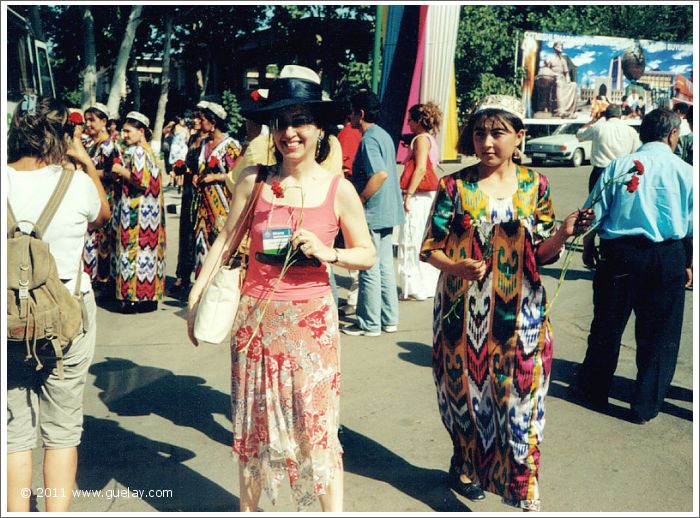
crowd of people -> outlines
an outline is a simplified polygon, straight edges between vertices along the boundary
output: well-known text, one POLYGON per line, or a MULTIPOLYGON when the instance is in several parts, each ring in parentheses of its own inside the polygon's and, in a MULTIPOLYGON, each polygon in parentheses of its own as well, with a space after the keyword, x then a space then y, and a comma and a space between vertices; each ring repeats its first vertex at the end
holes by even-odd
MULTIPOLYGON (((643 116, 640 139, 618 124, 622 108, 607 105, 603 121, 583 128, 578 137, 594 139, 594 162, 589 201, 557 224, 548 177, 513 160, 525 135, 523 103, 509 95, 488 95, 473 108, 459 140, 458 152, 478 158, 477 163, 438 179, 440 110, 432 101, 411 106, 406 115, 408 156, 400 177, 394 138, 381 127, 382 105, 372 91, 358 91, 345 103, 332 100, 322 91, 319 75, 304 66, 286 65, 267 90, 259 90, 242 104, 247 134, 242 144, 226 132, 227 112, 220 103, 205 99, 168 125, 163 163, 152 153, 150 119, 135 110, 126 114, 120 129, 106 106, 96 102, 76 118, 58 101, 22 102, 13 116, 9 138, 9 199, 19 219, 35 220, 66 167, 77 170, 60 216, 71 224, 51 226, 45 235, 68 288, 84 276, 83 293, 88 309, 84 335, 70 346, 63 378, 47 356, 40 371, 21 351, 8 359, 8 509, 29 510, 19 490, 31 486, 31 452, 40 431, 45 449, 45 487, 73 488, 82 420, 82 395, 96 340, 94 292, 118 300, 124 313, 153 311, 165 290, 165 238, 164 181, 181 190, 178 264, 171 294, 188 296, 187 334, 195 346, 194 324, 200 300, 214 274, 231 254, 230 239, 244 225, 250 236, 244 251, 246 271, 231 336, 232 449, 239 464, 240 511, 256 511, 263 489, 274 503, 281 483, 287 476, 299 510, 319 499, 323 511, 343 511, 343 450, 340 440, 340 334, 375 337, 400 330, 399 301, 434 299, 433 373, 440 416, 454 448, 448 471, 450 488, 470 499, 481 500, 486 490, 525 510, 540 510, 539 463, 554 343, 539 266, 556 262, 568 238, 596 229, 601 247, 588 239, 583 260, 596 268, 593 320, 588 351, 577 380, 576 395, 598 405, 606 404, 621 334, 631 311, 637 312, 638 377, 633 409, 635 423, 656 417, 675 368, 683 310, 683 286, 692 283, 692 168, 673 153, 681 142, 692 151, 692 133, 682 136, 680 116, 660 108, 643 116), (356 273, 344 307, 339 308, 333 267, 356 273), (398 227, 398 264, 394 265, 393 228, 398 227), (355 322, 341 328, 338 314, 355 315, 355 322), (291 265, 288 255, 270 252, 287 248, 299 254, 291 265), (35 397, 23 398, 24 390, 37 388, 35 397), (30 414, 41 414, 40 429, 30 414)), ((47 499, 47 510, 68 510, 69 498, 47 499)))

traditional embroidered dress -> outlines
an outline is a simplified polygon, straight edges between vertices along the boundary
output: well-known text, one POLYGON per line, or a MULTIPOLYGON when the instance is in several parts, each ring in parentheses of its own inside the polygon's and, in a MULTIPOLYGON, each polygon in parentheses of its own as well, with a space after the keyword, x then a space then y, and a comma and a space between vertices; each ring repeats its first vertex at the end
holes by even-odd
POLYGON ((522 508, 539 509, 538 469, 539 465, 539 448, 544 426, 544 400, 549 383, 552 357, 552 337, 550 323, 545 315, 546 297, 537 267, 536 250, 555 228, 555 214, 550 198, 547 178, 534 171, 521 167, 517 168, 518 191, 510 198, 501 199, 491 198, 477 187, 478 172, 475 165, 442 179, 420 256, 425 261, 432 251, 441 250, 453 260, 468 258, 481 259, 491 240, 493 249, 486 259, 487 271, 482 281, 470 281, 442 273, 435 302, 433 369, 441 418, 453 441, 454 450, 453 465, 486 490, 501 495, 506 503, 522 508))
POLYGON ((131 181, 123 181, 122 194, 119 206, 119 221, 120 237, 118 248, 119 269, 117 279, 117 299, 133 302, 159 300, 163 296, 165 273, 165 214, 163 202, 162 177, 149 146, 130 146, 125 153, 125 166, 131 170, 131 181))
POLYGON ((102 182, 107 198, 112 216, 101 228, 87 231, 83 256, 84 269, 88 274, 93 282, 106 283, 116 278, 116 260, 117 220, 114 216, 116 201, 119 197, 118 188, 113 179, 111 171, 115 157, 121 159, 121 153, 118 147, 108 135, 99 135, 96 139, 89 139, 86 144, 86 150, 92 159, 97 170, 102 170, 102 182))
POLYGON ((227 173, 233 168, 236 159, 240 153, 240 149, 235 140, 224 133, 224 139, 213 148, 208 138, 202 146, 199 159, 199 181, 197 190, 193 198, 192 214, 195 215, 194 226, 195 254, 195 277, 197 277, 206 258, 207 253, 224 225, 229 211, 229 203, 231 195, 224 181, 205 183, 200 180, 207 174, 218 173, 227 173), (212 168, 209 164, 213 157, 218 164, 212 168))

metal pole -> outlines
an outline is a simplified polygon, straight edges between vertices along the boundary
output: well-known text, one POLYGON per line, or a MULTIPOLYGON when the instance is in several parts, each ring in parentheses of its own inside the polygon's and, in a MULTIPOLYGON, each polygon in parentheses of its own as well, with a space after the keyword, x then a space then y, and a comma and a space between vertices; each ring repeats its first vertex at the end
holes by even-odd
POLYGON ((381 31, 383 22, 382 15, 382 8, 381 4, 376 6, 375 24, 374 43, 372 65, 372 90, 375 94, 378 93, 379 77, 379 64, 381 49, 381 31))

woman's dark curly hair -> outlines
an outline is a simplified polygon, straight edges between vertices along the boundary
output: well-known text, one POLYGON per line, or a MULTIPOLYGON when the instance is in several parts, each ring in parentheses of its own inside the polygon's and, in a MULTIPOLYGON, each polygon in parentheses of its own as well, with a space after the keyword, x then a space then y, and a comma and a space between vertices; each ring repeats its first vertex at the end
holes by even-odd
POLYGON ((416 104, 409 109, 409 117, 420 125, 428 132, 433 135, 437 133, 442 121, 442 113, 439 107, 434 102, 428 102, 424 104, 416 104))

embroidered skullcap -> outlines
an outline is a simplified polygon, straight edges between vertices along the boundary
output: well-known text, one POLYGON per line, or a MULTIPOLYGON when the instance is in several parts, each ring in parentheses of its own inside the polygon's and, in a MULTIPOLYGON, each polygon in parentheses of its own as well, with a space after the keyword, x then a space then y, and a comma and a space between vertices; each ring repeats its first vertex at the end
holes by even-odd
POLYGON ((206 106, 203 109, 207 109, 222 120, 225 120, 227 116, 227 112, 225 110, 220 104, 212 102, 206 102, 206 106))
POLYGON ((109 119, 111 118, 115 118, 111 112, 110 112, 108 107, 105 104, 98 102, 97 102, 90 104, 89 109, 95 109, 102 113, 104 115, 109 119))
POLYGON ((125 118, 135 120, 141 123, 146 127, 150 127, 150 121, 147 116, 146 116, 139 112, 135 111, 128 112, 125 118))
POLYGON ((523 103, 518 99, 509 95, 488 95, 478 103, 473 113, 475 114, 487 109, 495 109, 505 111, 514 115, 521 119, 523 119, 525 115, 525 109, 523 103))

